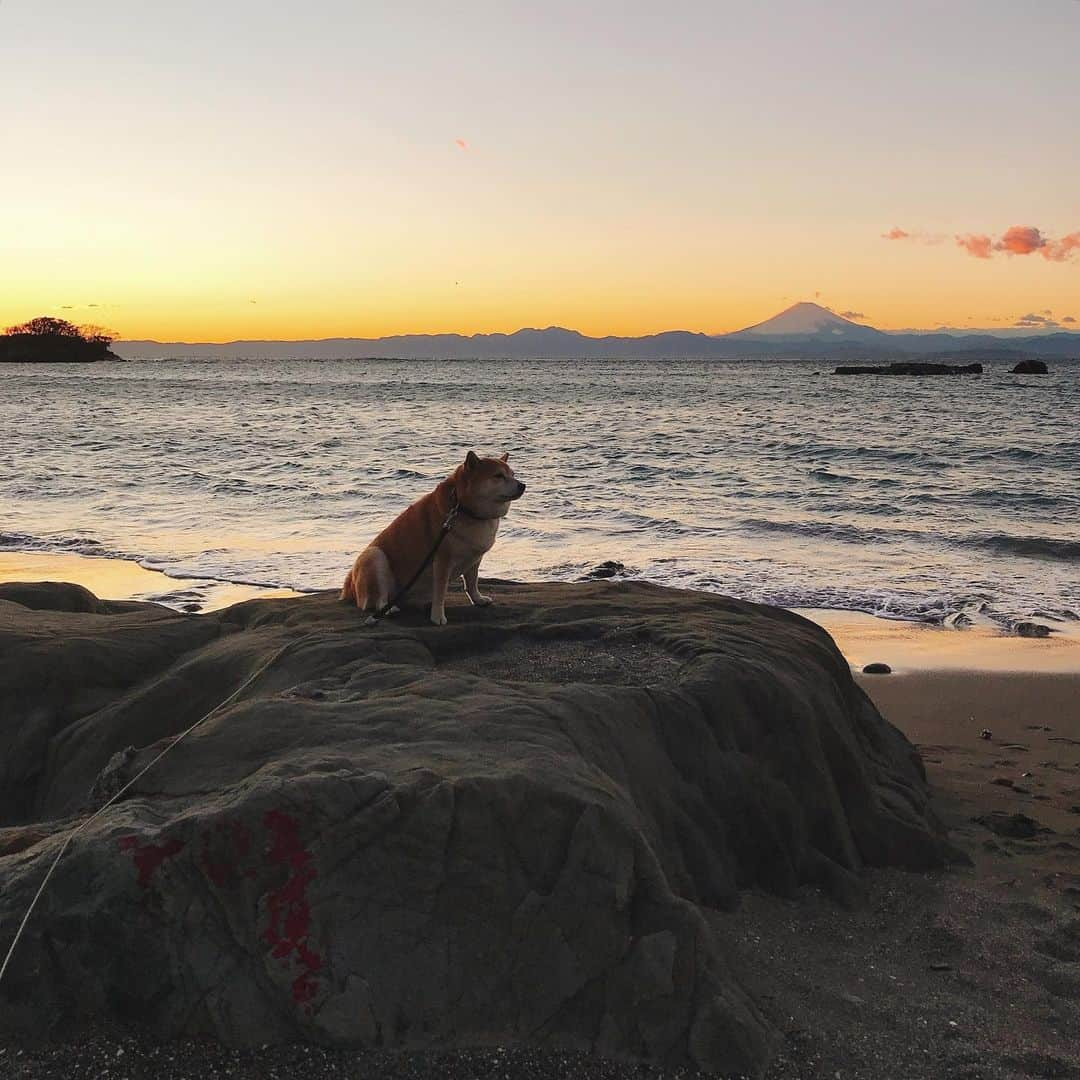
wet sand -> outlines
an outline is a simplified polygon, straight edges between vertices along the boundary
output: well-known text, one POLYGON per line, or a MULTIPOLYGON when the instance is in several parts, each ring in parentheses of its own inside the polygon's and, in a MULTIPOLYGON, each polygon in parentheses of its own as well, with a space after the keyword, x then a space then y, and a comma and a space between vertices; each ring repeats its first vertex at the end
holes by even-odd
POLYGON ((826 628, 856 670, 872 662, 886 662, 896 674, 929 671, 967 671, 1029 673, 1080 673, 1080 623, 1038 618, 1033 621, 1051 628, 1052 632, 1047 638, 1025 638, 1006 632, 986 619, 962 630, 881 618, 860 612, 801 610, 804 615, 826 628))
MULTIPOLYGON (((748 891, 738 912, 714 916, 737 966, 785 1037, 769 1078, 949 1078, 1080 1077, 1080 699, 1080 643, 1069 627, 1043 641, 1018 638, 984 627, 947 631, 847 613, 815 612, 856 669, 875 660, 892 666, 892 675, 856 675, 881 712, 916 744, 923 758, 937 809, 969 863, 942 873, 866 872, 866 902, 846 910, 809 888, 793 899, 748 891)), ((0 1039, 0 1074, 22 1077, 398 1076, 621 1077, 666 1075, 661 1071, 536 1051, 393 1055, 282 1047, 238 1054, 196 1039, 161 1047, 127 1033, 96 1029, 43 1045, 0 1039)), ((128 564, 69 556, 0 556, 0 580, 72 579, 112 598, 162 596, 171 580, 128 564)))
POLYGON ((178 610, 195 611, 211 611, 258 596, 296 596, 292 590, 274 589, 202 579, 180 580, 127 560, 71 554, 0 552, 0 582, 63 581, 82 585, 103 599, 136 600, 163 603, 178 610))

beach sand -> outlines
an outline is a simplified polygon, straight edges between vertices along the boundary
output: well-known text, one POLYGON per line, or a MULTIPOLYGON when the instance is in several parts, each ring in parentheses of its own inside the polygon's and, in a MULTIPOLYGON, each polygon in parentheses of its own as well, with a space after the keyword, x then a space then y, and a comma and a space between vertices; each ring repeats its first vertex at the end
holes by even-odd
POLYGON ((748 897, 730 927, 734 951, 788 1036, 788 1044, 769 1077, 1080 1077, 1080 646, 1074 626, 1057 624, 1049 639, 1024 639, 984 626, 955 630, 892 621, 850 612, 803 612, 829 630, 882 714, 905 733, 922 755, 937 809, 956 844, 973 862, 940 875, 874 871, 867 875, 868 904, 849 913, 810 895, 794 903, 759 894, 748 897), (891 675, 863 675, 860 668, 873 661, 889 664, 891 675))
POLYGON ((948 826, 952 840, 973 862, 938 875, 877 871, 867 874, 868 904, 849 913, 810 895, 794 903, 759 894, 749 896, 728 927, 747 976, 773 1008, 790 1041, 770 1077, 1080 1077, 1080 674, 946 669, 857 678, 886 717, 903 730, 921 752, 938 812, 948 826))
MULTIPOLYGON (((1080 1077, 1080 640, 1068 627, 1044 640, 1020 639, 983 626, 951 631, 838 612, 803 612, 829 629, 879 710, 920 749, 939 813, 970 864, 927 875, 876 869, 865 873, 866 901, 847 910, 811 889, 789 900, 751 890, 737 912, 714 915, 736 966, 785 1037, 769 1080, 818 1077, 867 1078, 1080 1077), (892 675, 858 674, 872 660, 890 664, 892 675)), ((198 1039, 162 1046, 128 1033, 96 1028, 41 1045, 8 1037, 0 1040, 0 1074, 17 1077, 270 1076, 407 1077, 629 1077, 686 1075, 536 1051, 390 1055, 294 1047, 235 1052, 198 1039)), ((110 599, 160 597, 187 586, 129 564, 76 556, 0 555, 0 580, 73 580, 110 599)))

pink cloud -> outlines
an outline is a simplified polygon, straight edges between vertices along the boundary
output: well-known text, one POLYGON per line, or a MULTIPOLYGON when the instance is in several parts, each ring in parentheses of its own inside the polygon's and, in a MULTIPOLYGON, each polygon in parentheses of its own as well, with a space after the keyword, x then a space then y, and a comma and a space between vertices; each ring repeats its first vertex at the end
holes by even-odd
POLYGON ((894 241, 901 240, 906 240, 917 244, 933 246, 942 243, 945 239, 944 235, 927 233, 920 231, 910 231, 895 226, 887 232, 881 234, 881 238, 894 241))
POLYGON ((463 151, 468 151, 469 147, 467 141, 461 138, 454 139, 454 143, 463 151))
POLYGON ((1032 226, 1015 225, 1010 227, 994 245, 995 250, 1005 251, 1010 254, 1027 255, 1045 247, 1048 242, 1039 229, 1032 226))
POLYGON ((1080 250, 1080 232, 1074 232, 1056 241, 1049 239, 1041 252, 1044 258, 1052 261, 1061 262, 1068 260, 1075 251, 1080 250))
POLYGON ((983 234, 956 235, 957 245, 965 249, 972 257, 983 259, 991 259, 994 244, 991 237, 983 234))
POLYGON ((1027 225, 1010 226, 998 239, 986 234, 958 234, 955 238, 958 245, 966 250, 970 256, 982 259, 990 259, 995 252, 1002 252, 1010 256, 1025 256, 1038 253, 1048 260, 1056 262, 1067 262, 1080 248, 1080 232, 1074 232, 1056 240, 1046 235, 1038 227, 1027 225))

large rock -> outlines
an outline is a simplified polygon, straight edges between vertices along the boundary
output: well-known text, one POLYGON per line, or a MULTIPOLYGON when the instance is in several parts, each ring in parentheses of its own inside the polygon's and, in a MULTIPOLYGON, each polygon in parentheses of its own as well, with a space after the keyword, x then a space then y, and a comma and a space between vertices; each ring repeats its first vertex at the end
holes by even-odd
POLYGON ((920 763, 911 745, 875 711, 825 631, 790 612, 639 583, 495 585, 495 608, 453 607, 445 629, 403 616, 370 627, 331 595, 249 602, 212 615, 178 615, 153 606, 100 602, 97 612, 44 611, 46 593, 0 604, 0 942, 7 943, 67 830, 218 703, 237 696, 156 763, 115 806, 75 837, 30 922, 0 990, 6 1022, 30 1029, 73 1015, 108 1015, 148 1025, 159 1033, 209 1032, 234 1045, 293 1038, 381 1046, 528 1042, 757 1074, 767 1065, 777 1033, 730 971, 713 923, 748 887, 788 894, 809 882, 850 900, 863 866, 939 867, 951 854, 929 806, 920 763))
POLYGON ((833 374, 842 375, 910 375, 921 376, 979 374, 983 373, 983 364, 975 362, 963 365, 953 365, 925 362, 900 362, 882 366, 838 366, 833 374))

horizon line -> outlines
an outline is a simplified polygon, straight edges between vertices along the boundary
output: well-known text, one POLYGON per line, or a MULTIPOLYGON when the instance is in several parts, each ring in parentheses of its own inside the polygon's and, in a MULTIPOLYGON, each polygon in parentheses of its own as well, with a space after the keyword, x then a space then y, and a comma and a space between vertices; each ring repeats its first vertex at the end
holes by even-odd
MULTIPOLYGON (((223 346, 241 344, 311 344, 340 341, 390 341, 401 338, 460 338, 464 340, 498 337, 510 338, 523 333, 546 333, 554 331, 575 335, 587 341, 623 340, 643 340, 678 334, 714 340, 724 339, 747 333, 750 328, 717 333, 676 328, 641 334, 609 334, 591 335, 575 329, 554 324, 546 327, 523 326, 513 331, 480 331, 469 333, 445 331, 401 332, 374 336, 352 335, 337 335, 297 338, 235 338, 224 340, 192 340, 148 338, 115 338, 113 344, 145 344, 211 346, 223 346)), ((1008 326, 995 328, 942 326, 919 328, 881 329, 865 323, 853 323, 858 328, 876 331, 885 336, 924 335, 942 334, 949 336, 1017 336, 1044 337, 1059 334, 1080 336, 1080 328, 1008 326)), ((795 339, 816 336, 814 331, 789 333, 759 333, 760 338, 785 338, 795 339)))

